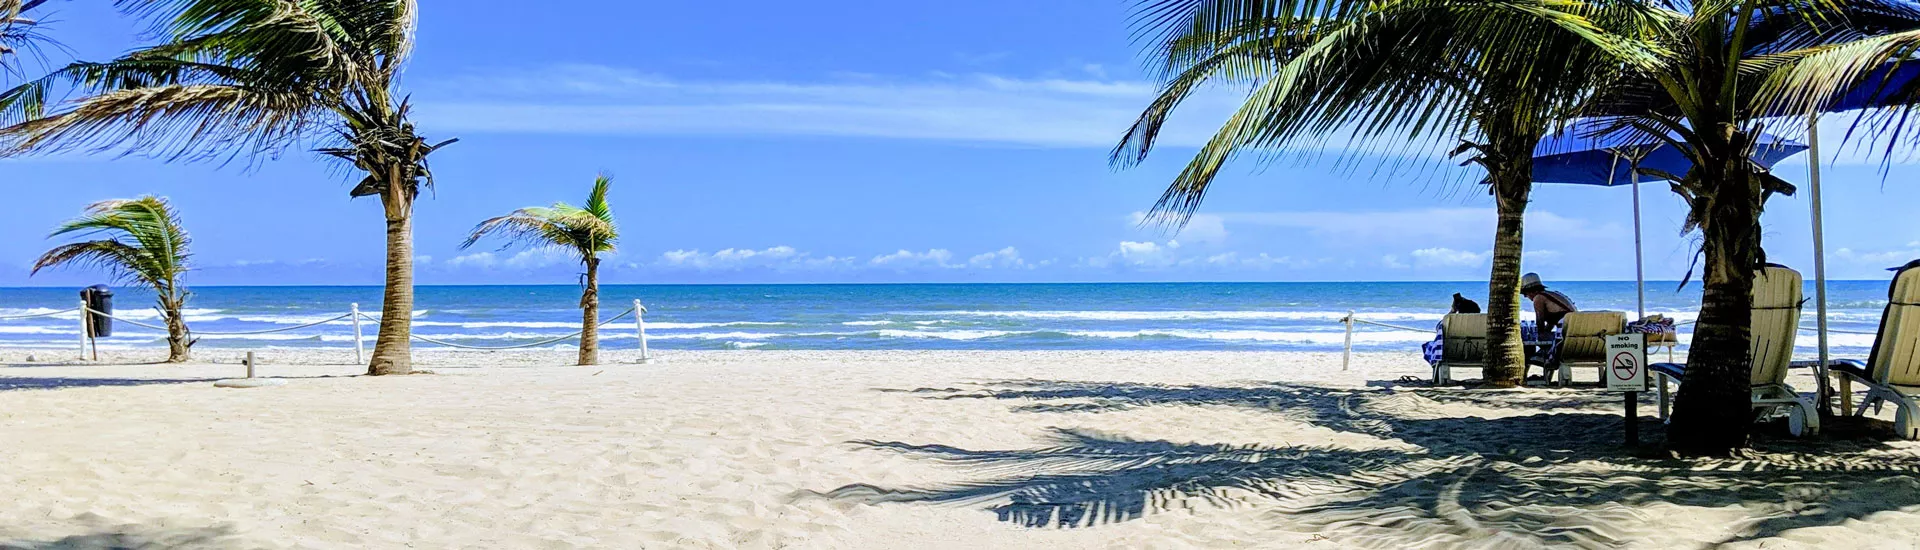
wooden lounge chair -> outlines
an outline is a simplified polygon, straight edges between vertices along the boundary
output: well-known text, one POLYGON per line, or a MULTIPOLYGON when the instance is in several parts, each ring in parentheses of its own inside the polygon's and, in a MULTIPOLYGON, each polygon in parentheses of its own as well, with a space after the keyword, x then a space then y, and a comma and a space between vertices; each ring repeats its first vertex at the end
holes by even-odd
MULTIPOLYGON (((1790 368, 1803 302, 1802 275, 1784 266, 1769 266, 1756 272, 1752 293, 1750 362, 1751 366, 1751 400, 1757 417, 1766 417, 1784 411, 1788 414, 1789 432, 1796 437, 1819 432, 1819 416, 1813 399, 1802 396, 1784 382, 1790 368)), ((1666 419, 1670 412, 1668 382, 1684 379, 1685 365, 1680 363, 1656 363, 1649 366, 1658 383, 1658 410, 1661 418, 1666 419)))
POLYGON ((1595 311, 1591 312, 1575 312, 1567 314, 1562 321, 1565 328, 1555 356, 1559 362, 1558 375, 1558 385, 1567 387, 1571 382, 1572 369, 1576 367, 1587 367, 1596 368, 1599 374, 1597 380, 1604 382, 1605 371, 1607 367, 1606 336, 1624 333, 1625 329, 1625 313, 1612 311, 1595 311))
POLYGON ((1920 439, 1920 260, 1899 269, 1889 289, 1889 298, 1871 354, 1867 360, 1835 360, 1830 363, 1831 370, 1841 375, 1842 395, 1850 397, 1852 381, 1858 381, 1869 389, 1853 415, 1863 415, 1870 405, 1877 411, 1884 402, 1896 404, 1895 429, 1899 436, 1908 439, 1920 439))
POLYGON ((1484 369, 1487 357, 1487 314, 1449 314, 1444 317, 1441 325, 1442 347, 1442 360, 1434 367, 1433 378, 1435 386, 1451 383, 1450 369, 1458 368, 1484 369))

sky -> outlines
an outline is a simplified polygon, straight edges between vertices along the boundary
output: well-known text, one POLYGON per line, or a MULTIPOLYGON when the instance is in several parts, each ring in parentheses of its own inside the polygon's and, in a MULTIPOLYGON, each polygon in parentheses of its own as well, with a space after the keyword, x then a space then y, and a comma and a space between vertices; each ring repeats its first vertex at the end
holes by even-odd
MULTIPOLYGON (((1234 90, 1209 90, 1172 121, 1159 149, 1141 166, 1121 170, 1108 164, 1108 151, 1156 91, 1128 23, 1128 0, 746 2, 721 14, 700 3, 577 0, 564 9, 526 9, 524 2, 422 0, 418 49, 403 82, 425 136, 462 140, 431 157, 439 185, 418 203, 415 216, 417 281, 421 284, 572 284, 581 268, 562 252, 459 245, 476 222, 521 207, 583 200, 598 172, 614 176, 611 200, 623 234, 601 271, 604 283, 701 283, 1477 280, 1486 278, 1495 217, 1477 168, 1458 166, 1434 147, 1414 147, 1400 157, 1355 156, 1342 142, 1272 158, 1242 157, 1225 170, 1192 223, 1177 232, 1140 218, 1235 103, 1234 90)), ((380 284, 384 226, 377 201, 346 196, 357 177, 303 148, 252 162, 171 164, 148 158, 73 154, 0 160, 7 188, 0 200, 0 286, 66 286, 104 281, 97 271, 59 270, 28 276, 33 258, 59 242, 44 235, 93 201, 155 193, 173 200, 195 240, 191 285, 380 284)), ((1885 279, 1883 268, 1920 256, 1920 226, 1906 216, 1920 200, 1920 166, 1878 164, 1856 149, 1831 144, 1823 178, 1829 272, 1836 279, 1885 279)), ((1525 268, 1552 280, 1633 280, 1632 195, 1627 189, 1541 185, 1528 211, 1525 268)), ((49 53, 52 62, 105 59, 141 43, 140 26, 96 2, 55 0, 49 29, 70 51, 49 53)), ((1679 280, 1688 270, 1698 239, 1679 233, 1686 205, 1661 184, 1642 186, 1646 272, 1650 280, 1679 280)), ((1775 198, 1763 218, 1769 258, 1811 273, 1810 222, 1805 196, 1775 198)), ((1806 182, 1805 154, 1776 168, 1787 181, 1806 182)))

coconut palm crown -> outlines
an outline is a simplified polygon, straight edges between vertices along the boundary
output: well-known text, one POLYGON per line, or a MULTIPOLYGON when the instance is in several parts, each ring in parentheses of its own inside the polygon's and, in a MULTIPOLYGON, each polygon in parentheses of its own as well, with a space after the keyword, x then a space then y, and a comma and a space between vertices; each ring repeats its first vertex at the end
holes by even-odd
POLYGON ((602 254, 614 251, 618 235, 618 229, 607 201, 611 178, 603 173, 597 178, 585 203, 580 207, 561 202, 548 207, 533 207, 523 208, 506 215, 485 220, 476 226, 461 247, 466 248, 489 236, 497 236, 507 241, 503 249, 518 245, 550 248, 564 251, 580 259, 586 270, 583 276, 583 291, 579 305, 583 311, 581 339, 579 349, 579 365, 598 364, 598 291, 597 276, 602 254))
POLYGON ((34 262, 31 273, 54 267, 87 267, 107 270, 120 282, 148 287, 156 293, 159 308, 168 330, 169 362, 183 362, 189 359, 189 332, 181 312, 190 294, 181 283, 181 278, 189 269, 191 239, 167 199, 151 196, 103 201, 88 206, 83 215, 63 223, 52 232, 50 238, 77 233, 84 237, 100 236, 104 238, 60 245, 48 251, 34 262))
POLYGON ((104 62, 77 62, 0 94, 0 138, 15 150, 44 151, 77 148, 147 154, 173 159, 268 159, 296 144, 318 141, 322 154, 344 160, 364 175, 350 196, 379 196, 386 218, 387 272, 380 326, 369 374, 399 374, 411 371, 409 336, 413 303, 412 208, 422 186, 433 184, 426 157, 452 141, 428 143, 409 119, 409 102, 399 91, 398 80, 413 45, 417 8, 413 0, 118 0, 119 8, 153 22, 162 42, 104 62))
POLYGON ((1691 207, 1685 224, 1701 234, 1701 309, 1692 340, 1685 379, 1676 401, 1668 440, 1683 451, 1717 455, 1746 445, 1748 431, 1749 369, 1751 291, 1755 269, 1765 263, 1760 218, 1769 197, 1793 192, 1793 186, 1750 160, 1760 131, 1794 134, 1856 86, 1876 87, 1886 108, 1859 114, 1855 122, 1871 128, 1843 137, 1911 137, 1912 126, 1900 124, 1920 94, 1870 81, 1871 74, 1907 63, 1920 49, 1920 7, 1906 0, 1838 0, 1822 2, 1779 0, 1742 0, 1650 4, 1639 26, 1621 29, 1619 38, 1659 55, 1622 58, 1622 79, 1597 96, 1589 112, 1614 122, 1613 132, 1625 132, 1651 143, 1663 142, 1686 154, 1694 164, 1687 174, 1660 174, 1691 207))
POLYGON ((1113 151, 1114 163, 1127 167, 1145 160, 1170 114, 1205 85, 1247 89, 1245 102, 1188 163, 1159 199, 1154 212, 1177 223, 1188 218, 1200 205, 1223 166, 1243 152, 1313 152, 1319 142, 1343 139, 1365 152, 1402 153, 1420 146, 1458 139, 1466 143, 1455 154, 1472 152, 1470 160, 1485 167, 1498 214, 1489 284, 1489 358, 1483 378, 1495 386, 1516 386, 1525 372, 1519 324, 1519 285, 1524 214, 1531 190, 1532 153, 1540 140, 1567 120, 1618 68, 1593 43, 1611 42, 1599 24, 1639 18, 1638 10, 1602 4, 1559 5, 1561 12, 1538 0, 1390 0, 1383 2, 1292 0, 1150 0, 1140 3, 1136 21, 1151 40, 1165 87, 1113 151))

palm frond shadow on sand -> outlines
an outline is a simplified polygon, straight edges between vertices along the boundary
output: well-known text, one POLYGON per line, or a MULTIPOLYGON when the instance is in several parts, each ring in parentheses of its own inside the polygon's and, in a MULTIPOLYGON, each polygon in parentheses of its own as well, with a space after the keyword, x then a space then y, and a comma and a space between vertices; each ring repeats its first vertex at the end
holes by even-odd
MULTIPOLYGON (((1240 508, 1257 506, 1285 528, 1307 533, 1335 530, 1351 546, 1460 545, 1480 547, 1619 546, 1661 528, 1659 509, 1674 505, 1728 510, 1732 536, 1701 533, 1700 546, 1768 537, 1796 528, 1839 524, 1878 512, 1920 504, 1920 459, 1906 452, 1887 452, 1879 441, 1778 442, 1763 439, 1748 457, 1686 460, 1635 456, 1620 447, 1621 417, 1591 400, 1618 399, 1608 394, 1535 397, 1566 413, 1487 418, 1442 416, 1437 404, 1471 404, 1482 397, 1441 390, 1419 392, 1334 389, 1282 384, 1245 387, 1133 385, 1026 380, 989 383, 984 390, 941 389, 917 391, 930 399, 1001 399, 1017 401, 1016 411, 1039 413, 1092 413, 1164 406, 1201 406, 1252 409, 1339 431, 1376 436, 1395 449, 1361 450, 1309 445, 1232 445, 1140 440, 1085 430, 1052 428, 1045 448, 990 451, 910 442, 856 441, 857 446, 952 464, 977 477, 977 481, 932 487, 887 488, 862 483, 797 496, 869 503, 918 503, 986 507, 1004 521, 1030 527, 1088 527, 1186 508, 1240 508)), ((1658 437, 1658 425, 1648 420, 1642 431, 1658 437)))

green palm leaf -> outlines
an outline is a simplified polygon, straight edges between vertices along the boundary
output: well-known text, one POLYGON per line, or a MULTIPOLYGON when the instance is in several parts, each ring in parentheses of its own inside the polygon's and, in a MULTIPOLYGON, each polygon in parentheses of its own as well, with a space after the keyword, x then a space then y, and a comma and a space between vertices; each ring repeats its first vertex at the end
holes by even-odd
POLYGON ((422 187, 434 185, 427 157, 454 140, 429 142, 413 126, 407 97, 398 90, 399 75, 412 50, 419 9, 414 0, 116 0, 120 9, 149 21, 160 41, 106 62, 76 62, 0 93, 0 154, 80 149, 160 156, 172 160, 270 160, 296 144, 319 143, 317 153, 342 160, 364 174, 349 196, 380 196, 388 228, 387 300, 383 301, 381 326, 369 370, 373 375, 410 372, 409 339, 412 304, 411 213, 422 187))

